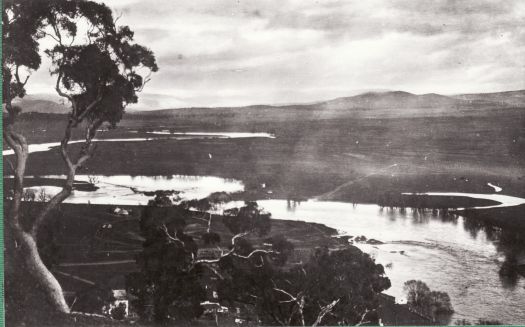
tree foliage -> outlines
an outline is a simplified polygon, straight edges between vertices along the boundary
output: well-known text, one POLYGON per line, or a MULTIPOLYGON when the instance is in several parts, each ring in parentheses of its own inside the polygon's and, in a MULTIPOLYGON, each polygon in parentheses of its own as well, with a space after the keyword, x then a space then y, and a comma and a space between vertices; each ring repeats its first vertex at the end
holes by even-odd
POLYGON ((202 239, 205 245, 216 245, 220 244, 221 240, 220 236, 218 233, 212 232, 207 232, 202 235, 202 239))
POLYGON ((197 246, 192 237, 184 234, 185 223, 184 218, 186 210, 180 207, 157 206, 153 200, 143 211, 140 224, 142 234, 145 238, 143 245, 143 252, 137 256, 137 262, 141 271, 127 276, 127 290, 138 299, 133 303, 142 319, 147 321, 164 322, 174 320, 179 322, 191 320, 201 315, 203 311, 200 303, 204 301, 205 291, 200 282, 200 268, 194 264, 197 253, 197 246))
POLYGON ((292 254, 294 250, 294 245, 290 242, 282 235, 278 235, 269 238, 265 240, 265 243, 271 244, 272 250, 276 253, 272 257, 275 264, 284 265, 292 254))
POLYGON ((271 260, 263 256, 255 257, 249 261, 230 258, 221 262, 221 269, 227 277, 219 284, 219 295, 223 301, 231 303, 239 302, 250 305, 254 308, 262 325, 353 325, 358 323, 378 321, 374 314, 378 304, 377 294, 390 287, 390 281, 384 275, 384 270, 382 266, 374 263, 370 257, 353 246, 330 253, 327 249, 317 249, 308 263, 289 269, 284 269, 272 264, 271 260))
POLYGON ((419 280, 410 280, 404 283, 404 290, 407 295, 407 303, 410 307, 418 312, 435 320, 441 315, 446 315, 454 312, 448 293, 437 291, 431 291, 429 287, 423 282, 419 280))
POLYGON ((271 230, 271 214, 263 211, 258 206, 257 202, 247 201, 243 207, 230 209, 224 211, 224 223, 233 234, 257 232, 260 236, 265 235, 271 230))
MULTIPOLYGON (((390 287, 390 281, 384 274, 384 268, 356 247, 350 246, 334 251, 323 248, 316 249, 306 264, 288 264, 287 260, 293 252, 294 246, 282 234, 265 239, 263 244, 254 244, 249 238, 252 232, 267 233, 271 226, 270 215, 263 212, 256 203, 248 203, 243 207, 229 210, 223 220, 232 233, 231 245, 216 259, 198 259, 198 248, 192 238, 184 234, 185 218, 191 214, 186 204, 179 206, 159 206, 157 201, 151 201, 141 217, 141 231, 146 239, 143 252, 136 258, 141 271, 128 276, 128 290, 139 299, 134 303, 143 319, 161 322, 186 320, 198 317, 203 312, 198 303, 205 299, 203 285, 217 290, 220 304, 228 306, 234 310, 240 306, 249 308, 258 318, 258 322, 264 325, 328 325, 377 323, 378 294, 390 287), (208 278, 210 272, 215 278, 208 278)), ((205 231, 200 238, 210 245, 215 232, 205 231)))
POLYGON ((32 71, 37 70, 40 66, 41 62, 41 58, 39 54, 39 40, 45 36, 41 31, 44 25, 44 17, 49 6, 43 1, 34 0, 22 1, 8 0, 4 2, 4 9, 2 13, 2 22, 3 54, 2 58, 3 80, 3 103, 7 103, 16 97, 22 97, 26 95, 25 84, 28 81, 22 77, 19 70, 24 69, 32 71))

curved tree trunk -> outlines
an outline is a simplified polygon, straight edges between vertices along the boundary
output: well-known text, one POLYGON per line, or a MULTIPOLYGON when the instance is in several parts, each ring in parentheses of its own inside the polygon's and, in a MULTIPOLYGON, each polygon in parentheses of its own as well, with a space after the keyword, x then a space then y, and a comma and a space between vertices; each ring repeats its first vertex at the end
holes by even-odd
MULTIPOLYGON (((70 309, 65 300, 61 286, 53 275, 47 268, 41 259, 38 251, 37 242, 37 231, 35 225, 31 229, 31 233, 25 232, 20 221, 21 215, 21 205, 23 193, 23 187, 26 164, 28 156, 28 149, 27 142, 23 136, 12 129, 12 124, 8 124, 4 129, 3 138, 14 151, 17 159, 13 192, 13 199, 9 209, 9 213, 6 218, 6 223, 7 231, 11 234, 7 238, 6 252, 7 264, 11 266, 8 269, 10 274, 16 274, 21 276, 26 272, 29 274, 28 278, 37 283, 47 301, 56 312, 65 313, 69 313, 70 309)), ((43 218, 38 216, 37 219, 39 224, 43 218)))
POLYGON ((39 287, 42 289, 48 303, 60 313, 69 313, 70 309, 65 300, 62 288, 59 283, 42 261, 38 252, 37 242, 29 233, 19 230, 15 232, 19 250, 22 257, 24 266, 29 274, 31 279, 37 282, 39 287))

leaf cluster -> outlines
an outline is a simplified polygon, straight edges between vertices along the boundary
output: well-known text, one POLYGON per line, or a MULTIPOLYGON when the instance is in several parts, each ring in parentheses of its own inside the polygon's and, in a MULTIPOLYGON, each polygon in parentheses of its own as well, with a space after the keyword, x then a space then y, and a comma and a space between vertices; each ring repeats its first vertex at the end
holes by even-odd
POLYGON ((247 201, 243 207, 230 209, 224 211, 224 223, 229 230, 234 234, 256 231, 260 236, 268 234, 271 229, 271 214, 266 212, 259 208, 257 202, 247 201))

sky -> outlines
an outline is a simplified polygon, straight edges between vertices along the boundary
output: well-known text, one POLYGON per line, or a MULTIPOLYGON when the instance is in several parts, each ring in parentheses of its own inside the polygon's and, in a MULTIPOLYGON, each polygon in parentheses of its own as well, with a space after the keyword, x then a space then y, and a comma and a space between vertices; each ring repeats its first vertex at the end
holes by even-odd
MULTIPOLYGON (((135 32, 135 40, 153 50, 158 60, 159 70, 145 88, 135 109, 153 109, 204 106, 238 106, 256 104, 304 103, 353 95, 369 90, 402 90, 418 94, 429 93, 451 94, 489 92, 525 89, 525 0, 344 0, 277 0, 273 1, 257 0, 104 0, 120 17, 117 23, 130 26, 135 32)), ((54 93, 45 60, 41 69, 34 74, 28 86, 29 93, 54 93)))

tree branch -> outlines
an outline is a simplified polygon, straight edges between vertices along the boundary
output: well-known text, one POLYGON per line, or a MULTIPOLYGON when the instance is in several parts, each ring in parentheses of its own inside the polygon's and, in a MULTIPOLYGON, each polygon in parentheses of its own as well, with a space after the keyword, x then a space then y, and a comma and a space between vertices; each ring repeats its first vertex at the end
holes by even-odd
POLYGON ((75 166, 71 160, 67 149, 68 147, 68 143, 70 140, 72 132, 73 125, 74 123, 73 119, 70 118, 66 127, 64 136, 62 140, 61 141, 61 146, 60 148, 62 157, 70 171, 75 169, 75 166))
POLYGON ((99 103, 102 99, 103 97, 102 92, 103 91, 99 90, 97 98, 93 102, 88 105, 84 111, 77 116, 79 117, 75 117, 76 121, 76 125, 77 124, 83 121, 83 120, 99 103))
POLYGON ((335 306, 339 303, 340 299, 338 299, 331 302, 331 303, 321 308, 321 309, 317 317, 317 318, 312 326, 315 327, 319 325, 324 317, 325 317, 325 315, 332 311, 335 306))
POLYGON ((371 310, 365 309, 365 311, 362 315, 359 322, 355 325, 357 326, 361 326, 365 324, 369 324, 371 322, 369 321, 364 321, 364 320, 366 316, 370 311, 371 310))
POLYGON ((244 259, 249 259, 256 254, 260 254, 258 253, 265 254, 278 254, 279 252, 268 250, 257 249, 257 250, 252 251, 249 255, 245 256, 240 255, 233 252, 230 254, 232 255, 239 258, 244 259))
POLYGON ((86 147, 86 150, 81 152, 80 156, 75 163, 72 161, 68 152, 68 144, 71 138, 73 128, 75 124, 75 121, 71 116, 66 127, 64 136, 61 142, 60 148, 62 157, 67 166, 68 171, 65 183, 61 191, 51 198, 50 202, 47 202, 43 209, 35 219, 31 228, 31 235, 36 238, 40 226, 47 216, 55 207, 61 203, 71 195, 73 188, 74 181, 77 170, 80 167, 91 157, 94 148, 90 146, 92 140, 96 134, 96 128, 98 121, 87 127, 86 140, 83 147, 86 147))
POLYGON ((27 83, 28 80, 31 75, 32 74, 28 74, 25 79, 22 83, 19 74, 19 65, 16 65, 15 70, 15 76, 16 80, 19 85, 19 86, 24 87, 27 83))
POLYGON ((246 232, 245 232, 237 234, 232 237, 231 242, 232 246, 235 246, 235 243, 237 239, 248 235, 252 232, 250 231, 246 232))
POLYGON ((62 80, 63 76, 63 72, 59 69, 58 75, 55 88, 58 94, 63 97, 68 99, 73 105, 73 114, 75 114, 76 108, 76 103, 73 102, 71 95, 68 94, 62 91, 60 87, 60 84, 62 80))
MULTIPOLYGON (((292 301, 297 301, 297 298, 288 292, 282 289, 275 287, 274 288, 272 289, 278 292, 282 293, 286 295, 291 298, 289 299, 292 301)), ((275 286, 275 282, 274 281, 274 286, 275 286)), ((273 283, 273 280, 272 281, 273 283)))
POLYGON ((44 31, 45 32, 43 32, 45 36, 49 36, 50 37, 58 43, 60 42, 58 38, 51 34, 44 31))
POLYGON ((241 255, 234 252, 235 250, 233 247, 231 250, 224 254, 222 254, 220 258, 216 259, 200 259, 194 262, 197 264, 198 263, 210 263, 208 264, 218 263, 221 259, 231 255, 237 258, 248 260, 249 259, 253 256, 260 253, 263 254, 277 254, 280 252, 257 249, 253 251, 249 254, 246 256, 241 255))
POLYGON ((12 124, 8 123, 3 130, 3 137, 6 142, 14 151, 16 158, 16 169, 14 169, 13 201, 13 203, 10 209, 10 217, 9 222, 13 228, 20 229, 19 220, 19 215, 20 207, 23 195, 23 190, 25 170, 28 156, 28 148, 26 139, 20 134, 12 130, 12 124))
POLYGON ((171 236, 165 223, 160 227, 160 231, 161 229, 169 239, 180 244, 184 247, 185 245, 186 244, 175 235, 175 237, 171 236))
POLYGON ((4 159, 4 160, 8 165, 10 169, 13 173, 14 175, 16 172, 15 168, 13 164, 9 158, 7 157, 5 158, 4 159))
POLYGON ((210 265, 203 265, 212 271, 219 279, 224 280, 224 279, 223 275, 219 273, 219 271, 212 266, 210 265))
POLYGON ((151 79, 150 76, 151 78, 152 73, 153 72, 149 71, 148 75, 146 75, 143 81, 141 86, 135 90, 138 92, 142 92, 142 91, 146 85, 151 79))
MULTIPOLYGON (((301 291, 299 292, 297 296, 294 296, 288 292, 280 288, 275 287, 272 289, 283 294, 287 295, 290 299, 290 300, 283 301, 279 301, 279 303, 289 303, 293 302, 297 305, 296 306, 294 305, 291 311, 288 319, 286 325, 290 325, 294 315, 298 313, 301 321, 302 326, 305 326, 304 315, 303 311, 304 309, 305 302, 305 298, 301 291)), ((272 279, 272 283, 276 286, 275 282, 272 279)))
POLYGON ((30 233, 36 240, 36 236, 37 238, 39 228, 47 216, 54 208, 65 200, 72 193, 73 185, 75 174, 75 170, 70 170, 67 176, 66 184, 59 193, 52 197, 50 201, 46 203, 46 204, 35 219, 32 225, 30 233))

